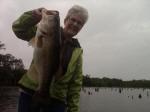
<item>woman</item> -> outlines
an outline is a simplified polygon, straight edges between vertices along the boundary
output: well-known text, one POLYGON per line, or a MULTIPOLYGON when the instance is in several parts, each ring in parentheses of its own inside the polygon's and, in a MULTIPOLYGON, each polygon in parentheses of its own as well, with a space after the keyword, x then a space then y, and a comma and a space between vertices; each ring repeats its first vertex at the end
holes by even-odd
MULTIPOLYGON (((20 87, 21 91, 19 99, 18 111, 21 112, 65 112, 66 108, 68 112, 78 112, 78 106, 80 94, 80 92, 82 84, 82 50, 79 43, 77 39, 73 38, 76 34, 77 35, 87 21, 88 19, 88 13, 86 9, 80 6, 76 5, 69 9, 69 10, 65 19, 64 20, 64 28, 62 28, 61 35, 62 40, 61 61, 63 66, 62 67, 62 75, 60 76, 54 75, 53 79, 51 83, 50 92, 51 100, 52 102, 50 107, 42 107, 39 105, 33 106, 32 103, 32 96, 36 90, 38 86, 38 81, 35 79, 29 77, 32 76, 37 76, 36 72, 34 68, 34 61, 32 61, 31 65, 27 73, 23 75, 23 76, 19 82, 20 87), (29 72, 30 70, 30 74, 28 74, 29 72)), ((41 12, 43 8, 42 8, 37 9, 32 11, 26 12, 22 15, 13 23, 12 28, 14 32, 17 37, 26 41, 28 41, 33 37, 34 37, 36 32, 37 26, 36 26, 41 19, 41 12)))

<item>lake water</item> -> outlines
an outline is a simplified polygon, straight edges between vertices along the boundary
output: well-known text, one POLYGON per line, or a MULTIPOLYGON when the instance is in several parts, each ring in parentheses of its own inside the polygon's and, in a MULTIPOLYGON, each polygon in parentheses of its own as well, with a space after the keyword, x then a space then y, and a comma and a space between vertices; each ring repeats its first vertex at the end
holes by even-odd
MULTIPOLYGON (((101 87, 103 88, 86 88, 82 89, 81 94, 80 100, 80 104, 79 108, 80 112, 150 112, 150 89, 146 89, 122 88, 124 89, 116 88, 105 88, 101 87)), ((17 106, 19 91, 18 93, 18 88, 0 88, 0 112, 17 112, 17 106)))
POLYGON ((84 91, 81 92, 80 105, 80 112, 150 112, 150 89, 141 89, 125 88, 121 89, 117 88, 99 88, 99 91, 95 92, 95 88, 85 88, 84 91))
POLYGON ((18 98, 19 95, 18 88, 0 88, 0 112, 17 112, 17 108, 18 98))

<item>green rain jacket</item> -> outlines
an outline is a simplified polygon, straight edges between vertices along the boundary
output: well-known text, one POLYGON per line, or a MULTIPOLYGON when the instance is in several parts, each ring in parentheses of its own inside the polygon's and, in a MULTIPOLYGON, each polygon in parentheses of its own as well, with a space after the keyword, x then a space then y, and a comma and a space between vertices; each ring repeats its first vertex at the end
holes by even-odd
MULTIPOLYGON (((50 94, 52 98, 55 98, 66 103, 68 107, 68 112, 78 112, 79 110, 79 102, 80 92, 82 85, 82 49, 80 48, 75 48, 72 55, 71 59, 68 65, 67 71, 60 79, 56 81, 54 76, 52 81, 51 84, 50 94)), ((37 22, 33 19, 32 15, 32 11, 27 11, 29 12, 26 12, 22 15, 15 21, 13 23, 12 28, 14 32, 17 37, 23 40, 28 41, 33 37, 34 37, 36 32, 37 26, 37 22)), ((37 74, 34 67, 34 63, 32 60, 32 62, 29 69, 27 73, 23 75, 23 76, 18 83, 25 87, 34 90, 36 90, 38 86, 37 74)))

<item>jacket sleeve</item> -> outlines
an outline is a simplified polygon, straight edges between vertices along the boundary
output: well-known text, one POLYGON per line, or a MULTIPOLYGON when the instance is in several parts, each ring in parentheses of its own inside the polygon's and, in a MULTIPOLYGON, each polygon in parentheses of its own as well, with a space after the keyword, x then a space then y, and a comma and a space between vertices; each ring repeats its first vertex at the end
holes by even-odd
POLYGON ((67 103, 68 107, 67 112, 79 112, 79 103, 80 93, 82 85, 82 77, 83 79, 82 70, 82 54, 81 54, 78 59, 77 62, 76 69, 74 73, 74 76, 73 76, 71 81, 69 85, 67 100, 67 103))
POLYGON ((17 20, 13 22, 12 29, 16 36, 21 39, 24 40, 28 41, 33 37, 34 37, 36 32, 37 26, 36 27, 37 21, 35 21, 32 15, 33 11, 29 11, 24 13, 17 19, 17 20))

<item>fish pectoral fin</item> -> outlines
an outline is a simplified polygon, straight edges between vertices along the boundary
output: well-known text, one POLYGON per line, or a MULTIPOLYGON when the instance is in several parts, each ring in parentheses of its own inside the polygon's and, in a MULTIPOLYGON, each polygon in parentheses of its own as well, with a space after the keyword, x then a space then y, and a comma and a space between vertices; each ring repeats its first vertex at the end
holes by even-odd
POLYGON ((42 38, 38 37, 40 38, 37 38, 33 37, 28 43, 28 45, 33 47, 34 49, 36 47, 41 48, 43 44, 42 38))
POLYGON ((35 42, 35 37, 34 37, 29 40, 28 45, 34 47, 35 48, 36 47, 35 42))

